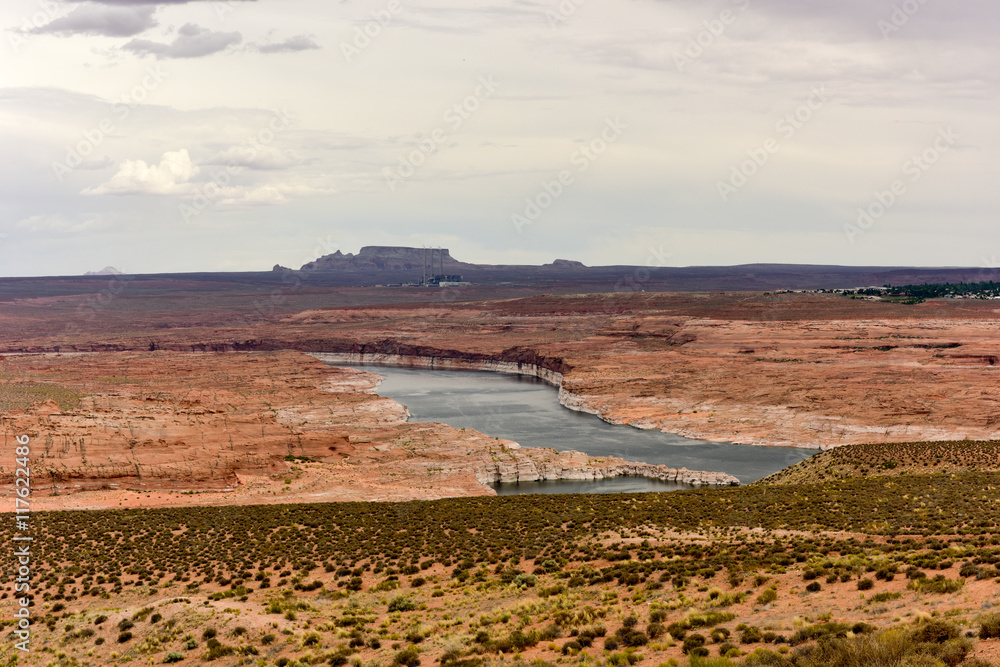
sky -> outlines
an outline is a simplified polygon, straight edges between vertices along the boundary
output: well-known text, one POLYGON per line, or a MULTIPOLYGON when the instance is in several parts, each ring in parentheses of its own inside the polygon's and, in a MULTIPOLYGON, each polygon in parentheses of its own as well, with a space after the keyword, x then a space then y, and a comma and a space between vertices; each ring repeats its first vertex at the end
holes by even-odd
POLYGON ((762 263, 1000 267, 1000 46, 1000 4, 993 0, 364 0, 3 0, 0 11, 0 276, 75 275, 112 266, 129 273, 269 270, 275 263, 296 268, 318 256, 373 245, 447 247, 460 261, 538 265, 561 257, 595 265, 687 266, 762 263))

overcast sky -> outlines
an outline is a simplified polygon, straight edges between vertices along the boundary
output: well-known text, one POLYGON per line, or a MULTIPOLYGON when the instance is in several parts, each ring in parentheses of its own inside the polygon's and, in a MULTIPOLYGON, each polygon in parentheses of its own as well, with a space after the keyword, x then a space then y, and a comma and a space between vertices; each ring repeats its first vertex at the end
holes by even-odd
POLYGON ((297 267, 318 255, 368 245, 444 246, 462 261, 542 264, 559 257, 597 264, 710 265, 762 262, 846 264, 1000 266, 1000 57, 1000 4, 993 0, 539 0, 505 2, 441 0, 104 0, 98 1, 4 0, 0 7, 0 276, 77 274, 111 265, 128 272, 267 270, 276 263, 297 267))

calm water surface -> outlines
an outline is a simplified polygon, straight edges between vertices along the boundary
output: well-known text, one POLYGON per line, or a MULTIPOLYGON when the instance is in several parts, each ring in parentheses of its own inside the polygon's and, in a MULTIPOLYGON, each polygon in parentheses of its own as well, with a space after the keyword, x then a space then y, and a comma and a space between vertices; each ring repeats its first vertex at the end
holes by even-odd
MULTIPOLYGON (((801 461, 814 454, 816 450, 739 445, 691 439, 671 434, 611 425, 594 416, 569 410, 558 403, 557 389, 535 378, 474 371, 446 371, 353 365, 386 378, 377 392, 407 406, 411 414, 410 421, 442 422, 458 428, 474 429, 485 434, 515 441, 525 447, 549 447, 560 451, 577 450, 596 456, 616 456, 627 460, 733 474, 746 484, 801 461)), ((494 485, 498 494, 535 493, 605 493, 673 490, 691 487, 641 478, 617 478, 603 481, 552 481, 494 485)))

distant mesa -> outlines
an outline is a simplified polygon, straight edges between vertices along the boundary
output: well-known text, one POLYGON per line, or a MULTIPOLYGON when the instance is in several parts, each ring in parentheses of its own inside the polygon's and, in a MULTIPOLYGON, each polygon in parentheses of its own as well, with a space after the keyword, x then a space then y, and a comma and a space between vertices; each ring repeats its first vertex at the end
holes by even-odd
POLYGON ((111 266, 109 266, 99 271, 93 272, 87 272, 83 275, 88 276, 104 276, 123 275, 121 271, 111 266))
POLYGON ((448 249, 439 249, 387 246, 364 246, 356 255, 351 253, 344 254, 339 250, 332 254, 324 256, 302 266, 301 271, 404 271, 423 270, 425 263, 428 267, 433 263, 434 268, 456 269, 475 268, 476 265, 458 261, 452 258, 448 249))
MULTIPOLYGON (((337 252, 319 258, 302 266, 300 270, 324 272, 415 271, 422 272, 425 267, 432 273, 449 274, 460 274, 463 270, 480 269, 511 268, 506 266, 467 263, 453 258, 447 248, 424 248, 393 246, 364 246, 357 254, 337 252)), ((543 265, 545 268, 568 269, 585 268, 582 263, 569 260, 558 259, 551 263, 543 265)), ((272 271, 286 271, 289 270, 277 264, 272 271)))
POLYGON ((572 269, 578 269, 587 268, 586 265, 579 261, 562 259, 557 259, 550 263, 542 266, 546 267, 572 269))

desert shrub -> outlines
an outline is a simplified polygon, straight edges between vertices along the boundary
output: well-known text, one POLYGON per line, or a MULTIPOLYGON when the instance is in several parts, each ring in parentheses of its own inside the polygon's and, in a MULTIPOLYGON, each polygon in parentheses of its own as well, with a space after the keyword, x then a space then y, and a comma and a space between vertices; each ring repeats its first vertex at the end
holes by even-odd
POLYGON ((125 643, 129 641, 133 638, 133 634, 129 631, 124 632, 120 633, 117 639, 118 643, 125 643))
POLYGON ((410 596, 396 596, 388 603, 388 612, 403 612, 415 610, 417 608, 417 604, 410 596))
POLYGON ((688 631, 688 625, 683 622, 675 622, 667 625, 667 631, 675 640, 680 641, 684 639, 688 631))
POLYGON ((649 638, 644 632, 635 630, 631 628, 623 627, 617 631, 615 635, 622 646, 629 647, 639 647, 648 644, 649 638))
POLYGON ((520 574, 513 578, 512 584, 522 587, 534 587, 537 583, 537 577, 532 574, 520 574))
POLYGON ((184 657, 183 653, 176 651, 172 651, 167 653, 163 661, 165 663, 173 663, 183 661, 184 657))
POLYGON ((731 634, 729 630, 724 628, 716 628, 711 631, 710 636, 711 640, 715 643, 725 642, 729 638, 731 634))
POLYGON ((123 619, 118 622, 117 626, 119 630, 123 632, 133 627, 134 627, 134 623, 128 619, 123 619))
POLYGON ((954 624, 938 619, 931 619, 920 625, 913 631, 911 636, 913 641, 918 642, 942 643, 960 636, 960 631, 954 624))
POLYGON ((767 588, 756 599, 757 605, 766 605, 775 601, 778 597, 777 591, 773 588, 767 588))
POLYGON ((864 632, 866 626, 859 624, 856 628, 844 623, 828 622, 801 628, 794 633, 789 641, 793 646, 808 641, 828 637, 846 637, 848 633, 857 630, 856 634, 860 634, 864 632))
POLYGON ((874 581, 869 578, 863 578, 858 580, 857 584, 857 589, 860 591, 871 590, 874 586, 874 581))
POLYGON ((719 612, 712 611, 702 613, 689 615, 684 621, 689 628, 710 627, 727 622, 736 618, 735 614, 728 612, 719 612))
POLYGON ((821 590, 821 584, 815 581, 811 581, 804 589, 808 592, 817 592, 821 590))
POLYGON ((648 625, 646 629, 646 633, 651 639, 656 639, 662 636, 666 633, 666 628, 662 624, 657 622, 653 622, 648 625))
POLYGON ((383 592, 397 589, 400 587, 400 583, 398 579, 394 577, 391 577, 371 587, 373 592, 383 592))
POLYGON ((570 640, 563 645, 561 649, 562 654, 565 655, 575 654, 582 650, 583 648, 582 644, 575 640, 570 640))
POLYGON ((745 628, 741 631, 740 640, 741 644, 752 644, 761 642, 763 638, 761 631, 756 626, 750 626, 745 628))
POLYGON ((980 627, 978 635, 981 639, 995 638, 1000 637, 1000 613, 994 613, 980 619, 980 627))
POLYGON ((942 594, 953 593, 961 590, 965 583, 964 579, 951 580, 944 577, 944 575, 936 575, 933 579, 925 578, 927 577, 914 579, 908 583, 907 588, 919 592, 926 592, 942 594))
POLYGON ((209 639, 206 643, 207 650, 203 657, 204 661, 213 661, 217 659, 235 654, 237 651, 235 647, 223 645, 214 637, 209 639))
POLYGON ((692 649, 705 646, 706 638, 702 635, 695 633, 686 637, 682 645, 682 651, 685 655, 691 653, 692 649))
POLYGON ((724 657, 728 656, 731 652, 734 654, 738 654, 739 650, 736 646, 730 643, 726 642, 718 645, 718 654, 720 657, 724 657))

